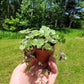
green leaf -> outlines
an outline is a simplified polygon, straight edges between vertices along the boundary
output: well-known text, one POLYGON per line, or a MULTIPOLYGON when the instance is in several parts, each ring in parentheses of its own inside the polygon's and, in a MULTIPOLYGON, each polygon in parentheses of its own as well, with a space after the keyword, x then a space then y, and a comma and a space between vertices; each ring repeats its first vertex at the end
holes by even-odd
POLYGON ((51 31, 50 28, 46 27, 47 26, 42 26, 41 31, 43 31, 46 38, 47 35, 48 37, 51 31))
POLYGON ((30 29, 25 29, 27 30, 24 30, 18 31, 22 34, 29 34, 31 32, 30 29))
POLYGON ((25 48, 25 46, 24 45, 20 45, 20 50, 24 50, 25 48))
POLYGON ((37 39, 38 43, 37 44, 37 48, 41 48, 42 46, 43 44, 44 46, 44 39, 37 39))
POLYGON ((51 31, 47 30, 45 32, 45 37, 48 36, 49 36, 50 32, 51 31))
POLYGON ((20 34, 25 34, 26 30, 22 30, 18 32, 22 33, 20 34))
POLYGON ((32 40, 30 38, 27 42, 27 47, 28 51, 31 45, 32 47, 32 40))
POLYGON ((56 35, 55 30, 50 30, 50 34, 53 35, 55 35, 55 33, 56 35))
POLYGON ((54 44, 56 43, 56 40, 55 40, 49 36, 46 37, 46 38, 48 42, 50 42, 54 44))
POLYGON ((38 61, 38 65, 41 65, 43 63, 39 62, 38 61))
POLYGON ((27 34, 31 33, 30 29, 26 29, 25 35, 26 34, 27 34))
POLYGON ((40 70, 38 73, 41 74, 40 70))
POLYGON ((25 36, 26 39, 29 39, 29 36, 25 36))
POLYGON ((25 42, 24 39, 21 45, 20 44, 20 49, 23 50, 26 48, 27 44, 27 39, 25 42))
POLYGON ((22 43, 23 46, 27 46, 27 40, 22 43))
POLYGON ((45 75, 48 76, 48 69, 45 69, 45 75))
POLYGON ((36 39, 35 39, 32 41, 32 45, 36 46, 38 44, 38 40, 36 39))
POLYGON ((31 33, 27 35, 26 34, 26 38, 33 39, 34 37, 35 36, 31 33))
POLYGON ((44 30, 40 29, 39 33, 41 33, 38 35, 43 36, 44 34, 44 30))
POLYGON ((33 36, 38 36, 40 34, 38 30, 35 30, 32 32, 33 36))
POLYGON ((62 55, 62 59, 67 60, 68 59, 66 55, 62 55))
POLYGON ((45 30, 46 26, 42 26, 41 29, 44 30, 45 30))
POLYGON ((31 67, 31 65, 28 65, 26 69, 27 70, 29 70, 31 67))
POLYGON ((10 30, 13 31, 17 28, 13 26, 10 26, 10 30))
POLYGON ((48 36, 51 30, 49 30, 51 29, 45 26, 42 26, 40 30, 41 31, 46 35, 44 36, 48 36))
POLYGON ((59 35, 56 35, 56 34, 52 36, 52 38, 57 39, 59 39, 59 35))
POLYGON ((49 44, 47 42, 44 46, 46 50, 48 50, 53 51, 53 47, 49 44))

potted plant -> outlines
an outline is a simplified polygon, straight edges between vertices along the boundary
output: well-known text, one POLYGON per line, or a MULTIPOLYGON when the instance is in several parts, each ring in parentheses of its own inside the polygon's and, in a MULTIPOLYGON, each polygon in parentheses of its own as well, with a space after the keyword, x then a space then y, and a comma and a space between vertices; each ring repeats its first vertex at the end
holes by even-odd
POLYGON ((48 28, 50 27, 43 26, 39 29, 41 30, 34 30, 28 29, 20 31, 20 33, 25 34, 25 39, 21 41, 20 50, 23 51, 24 55, 24 59, 25 57, 27 61, 33 60, 32 59, 32 57, 34 57, 39 61, 42 63, 44 63, 48 60, 49 56, 53 54, 55 50, 55 44, 58 42, 62 42, 63 41, 63 37, 62 39, 58 34, 56 34, 55 30, 48 28))

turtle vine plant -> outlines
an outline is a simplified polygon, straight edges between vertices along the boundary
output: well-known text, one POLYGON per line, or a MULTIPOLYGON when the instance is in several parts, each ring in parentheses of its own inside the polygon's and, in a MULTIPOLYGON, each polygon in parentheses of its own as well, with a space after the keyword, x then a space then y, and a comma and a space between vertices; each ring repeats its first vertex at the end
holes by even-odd
POLYGON ((24 55, 23 53, 24 61, 27 62, 31 61, 34 57, 38 60, 39 60, 39 63, 37 64, 41 65, 41 63, 43 63, 47 61, 49 56, 54 53, 55 48, 55 44, 59 42, 64 42, 64 38, 58 35, 55 31, 55 30, 48 28, 50 27, 43 26, 39 29, 41 30, 34 30, 28 29, 20 31, 21 34, 25 34, 25 39, 21 41, 20 50, 23 51, 24 55), (46 56, 47 54, 47 58, 46 56))

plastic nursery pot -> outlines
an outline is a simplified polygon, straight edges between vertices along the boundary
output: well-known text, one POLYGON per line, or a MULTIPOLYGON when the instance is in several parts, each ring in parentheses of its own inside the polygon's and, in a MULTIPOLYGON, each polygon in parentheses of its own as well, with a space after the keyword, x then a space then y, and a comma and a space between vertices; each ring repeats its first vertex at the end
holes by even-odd
POLYGON ((45 50, 36 49, 35 53, 36 51, 36 57, 40 62, 44 63, 48 60, 49 56, 53 55, 55 50, 55 44, 53 47, 53 51, 45 50))

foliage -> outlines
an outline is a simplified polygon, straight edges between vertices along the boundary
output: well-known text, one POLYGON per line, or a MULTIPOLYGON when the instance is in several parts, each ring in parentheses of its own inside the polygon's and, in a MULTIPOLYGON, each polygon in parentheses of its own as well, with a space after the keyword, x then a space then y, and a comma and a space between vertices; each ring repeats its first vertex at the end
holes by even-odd
POLYGON ((78 0, 80 1, 77 2, 76 0, 51 0, 53 1, 49 0, 17 0, 19 1, 15 0, 11 0, 11 2, 8 0, 4 1, 6 0, 1 0, 0 3, 0 14, 1 12, 0 17, 0 31, 2 28, 2 30, 6 29, 8 32, 10 26, 12 31, 15 29, 17 29, 14 31, 23 30, 27 28, 31 28, 38 29, 43 25, 45 25, 51 28, 56 29, 56 27, 60 27, 60 28, 65 27, 74 28, 72 27, 79 28, 82 26, 77 25, 79 23, 81 25, 81 21, 80 21, 83 17, 82 13, 83 11, 81 10, 83 6, 83 1, 78 0), (11 19, 11 15, 15 21, 18 17, 19 21, 19 24, 18 22, 17 27, 13 25, 16 23, 10 25, 6 25, 5 23, 5 19, 11 19), (80 7, 80 9, 77 9, 75 8, 80 7))
POLYGON ((24 28, 28 26, 29 25, 29 21, 30 17, 29 19, 29 13, 31 13, 32 9, 29 8, 30 4, 31 5, 29 1, 27 0, 22 0, 22 3, 20 9, 21 10, 20 13, 15 14, 17 15, 17 16, 20 20, 20 26, 24 26, 24 28), (28 2, 29 2, 29 3, 28 4, 28 2))
POLYGON ((8 31, 14 31, 18 30, 19 19, 18 18, 14 19, 11 15, 11 19, 7 19, 9 18, 5 19, 5 20, 3 24, 3 28, 8 31))
POLYGON ((57 25, 61 26, 60 25, 62 21, 59 20, 63 20, 61 19, 65 17, 61 15, 64 13, 64 8, 62 4, 62 2, 60 5, 57 3, 61 3, 59 1, 56 2, 44 0, 42 1, 35 0, 37 1, 26 0, 22 0, 22 3, 20 9, 18 14, 17 12, 17 18, 21 19, 20 20, 20 27, 21 25, 23 29, 28 28, 26 27, 32 28, 30 27, 34 28, 33 27, 39 28, 43 25, 46 25, 50 27, 56 27, 57 25), (58 16, 59 14, 59 18, 58 16))
POLYGON ((63 39, 65 38, 61 38, 57 33, 56 35, 55 30, 53 30, 45 26, 43 26, 39 29, 41 30, 32 30, 28 29, 20 31, 20 33, 25 34, 25 41, 24 39, 21 43, 20 49, 23 50, 28 51, 31 49, 29 48, 35 46, 40 49, 44 49, 52 51, 53 49, 52 45, 56 44, 58 42, 63 42, 63 39))
POLYGON ((80 25, 80 13, 77 11, 80 11, 80 9, 76 7, 79 7, 77 5, 78 3, 74 0, 69 0, 66 6, 66 12, 68 13, 67 16, 68 20, 69 24, 68 22, 69 26, 68 25, 69 28, 74 27, 75 28, 76 27, 80 28, 80 26, 76 25, 79 23, 80 25), (75 24, 75 22, 76 22, 76 23, 75 24))
POLYGON ((84 6, 84 1, 79 1, 79 5, 83 8, 84 6))
POLYGON ((84 20, 81 20, 81 25, 83 29, 84 27, 84 20))
POLYGON ((6 0, 0 0, 0 30, 4 29, 2 27, 2 23, 4 22, 4 18, 7 17, 7 11, 6 10, 7 6, 7 2, 4 1, 6 0), (4 11, 3 12, 3 10, 4 10, 4 11))

